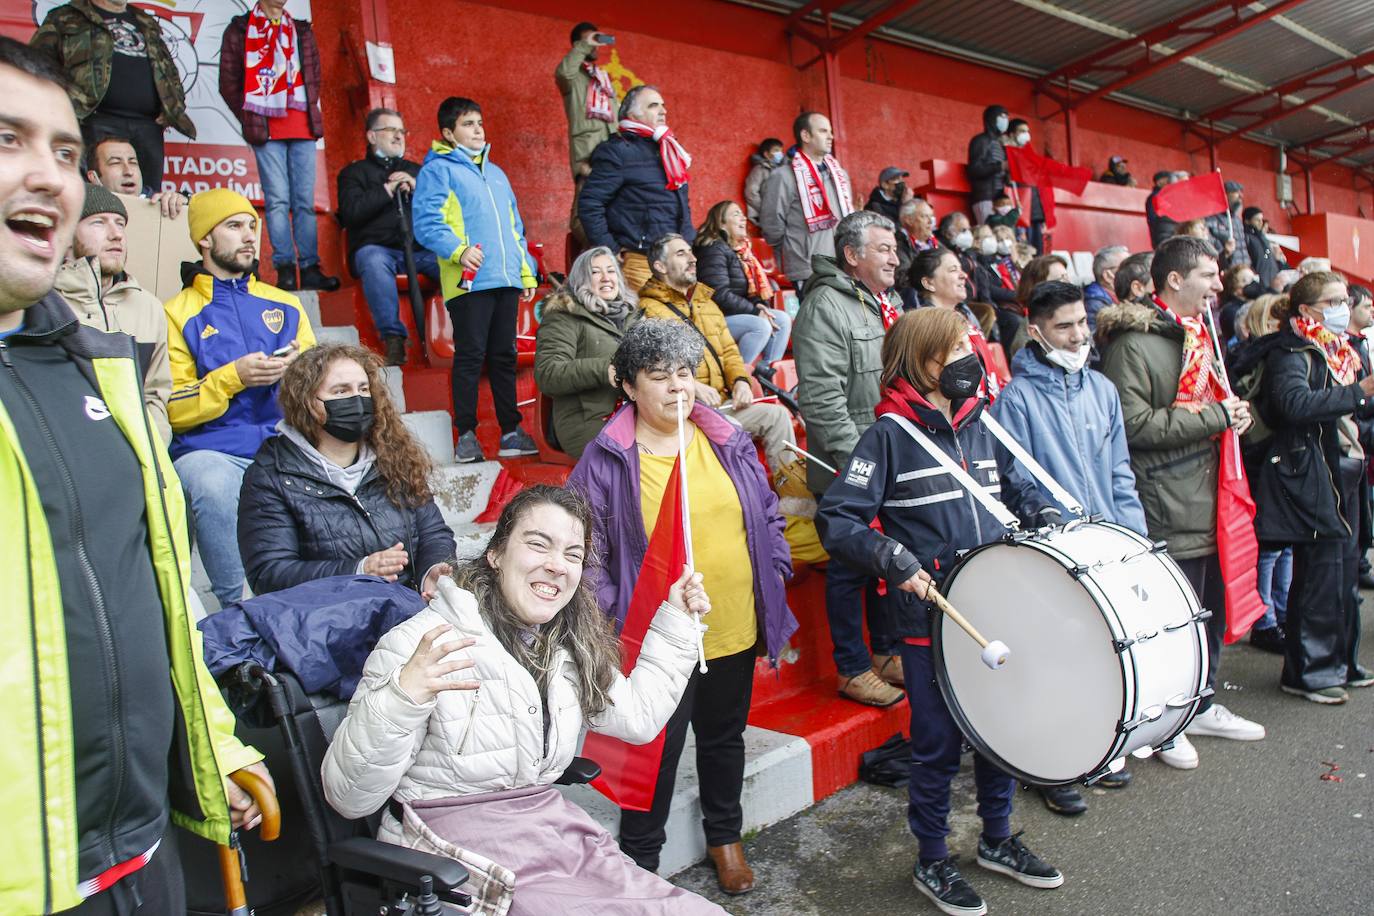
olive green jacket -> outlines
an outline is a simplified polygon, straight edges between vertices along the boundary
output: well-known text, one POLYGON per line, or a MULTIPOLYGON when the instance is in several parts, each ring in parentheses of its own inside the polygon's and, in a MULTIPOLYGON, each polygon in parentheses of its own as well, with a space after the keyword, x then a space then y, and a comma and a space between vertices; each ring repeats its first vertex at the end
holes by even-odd
MULTIPOLYGON (((53 58, 66 73, 73 84, 71 95, 78 118, 83 121, 94 112, 108 90, 112 73, 113 36, 90 0, 71 0, 66 4, 52 9, 30 40, 30 44, 53 58)), ((162 111, 159 121, 192 139, 196 138, 196 128, 188 113, 184 91, 176 64, 162 36, 158 18, 130 4, 140 31, 146 43, 162 111)))
POLYGON ((555 79, 563 98, 568 124, 570 165, 574 179, 580 178, 579 171, 586 165, 597 146, 616 132, 616 124, 588 117, 586 113, 586 95, 590 77, 581 68, 588 54, 597 48, 590 41, 576 42, 555 69, 555 79))
MULTIPOLYGON (((552 429, 559 449, 574 457, 580 457, 585 446, 598 434, 620 398, 620 391, 610 385, 607 368, 623 336, 623 330, 607 317, 590 311, 564 289, 552 295, 545 301, 537 334, 534 374, 539 393, 552 399, 552 429)), ((634 321, 637 313, 632 310, 625 323, 626 328, 634 321)))
POLYGON ((1218 434, 1229 425, 1225 410, 1218 404, 1209 404, 1199 412, 1173 406, 1178 391, 1185 333, 1182 327, 1154 306, 1127 302, 1103 308, 1097 315, 1097 334, 1102 357, 1101 371, 1118 387, 1132 467, 1151 539, 1168 541, 1170 555, 1177 559, 1191 559, 1216 553, 1216 503, 1219 467, 1218 434))

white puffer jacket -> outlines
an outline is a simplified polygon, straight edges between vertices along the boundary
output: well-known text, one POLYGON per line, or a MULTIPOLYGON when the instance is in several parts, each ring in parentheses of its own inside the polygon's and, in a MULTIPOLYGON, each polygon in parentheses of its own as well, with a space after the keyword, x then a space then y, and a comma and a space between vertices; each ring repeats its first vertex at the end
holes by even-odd
POLYGON ((481 618, 474 596, 445 577, 429 607, 384 635, 366 661, 363 677, 328 751, 322 769, 324 792, 330 804, 346 818, 369 816, 393 796, 405 802, 499 791, 554 783, 574 757, 584 726, 630 743, 645 744, 659 733, 678 705, 696 659, 696 626, 690 616, 666 604, 660 607, 646 635, 635 667, 628 678, 618 674, 609 692, 611 704, 592 722, 586 723, 578 700, 575 661, 564 651, 550 680, 547 700, 551 714, 546 749, 541 698, 535 680, 501 645, 481 618), (472 657, 476 667, 455 672, 449 678, 479 680, 477 690, 449 690, 424 705, 413 702, 398 685, 399 672, 428 630, 447 622, 456 629, 448 638, 475 637, 479 642, 457 657, 472 657))

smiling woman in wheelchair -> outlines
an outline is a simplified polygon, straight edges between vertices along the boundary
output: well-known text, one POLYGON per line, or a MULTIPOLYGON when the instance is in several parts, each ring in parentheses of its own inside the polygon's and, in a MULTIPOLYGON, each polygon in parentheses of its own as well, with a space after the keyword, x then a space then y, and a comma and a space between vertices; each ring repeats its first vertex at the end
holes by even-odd
POLYGON ((632 743, 647 743, 659 733, 678 704, 696 658, 697 630, 689 612, 706 613, 710 606, 699 575, 682 575, 653 620, 632 673, 621 675, 619 642, 583 574, 591 552, 591 512, 584 500, 569 490, 537 485, 521 492, 506 506, 485 552, 442 579, 430 607, 384 635, 367 660, 363 678, 324 761, 323 784, 328 802, 345 817, 359 818, 388 805, 377 838, 458 858, 473 876, 474 897, 512 898, 511 916, 576 912, 593 901, 600 916, 631 913, 720 914, 720 908, 637 867, 618 850, 614 838, 552 785, 570 764, 585 728, 632 743))

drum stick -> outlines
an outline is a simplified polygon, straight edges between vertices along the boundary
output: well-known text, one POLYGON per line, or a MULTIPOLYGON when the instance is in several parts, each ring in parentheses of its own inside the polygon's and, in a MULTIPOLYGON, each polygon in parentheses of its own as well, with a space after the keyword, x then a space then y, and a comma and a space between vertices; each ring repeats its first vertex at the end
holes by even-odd
POLYGON ((838 471, 836 468, 796 445, 792 443, 783 443, 782 448, 793 452, 800 455, 809 460, 814 462, 824 469, 829 471, 834 474, 838 475, 838 471))
MULTIPOLYGON (((695 573, 692 543, 688 486, 686 466, 687 462, 685 428, 686 415, 684 394, 680 390, 677 395, 677 416, 679 447, 679 466, 682 518, 687 564, 692 573, 695 573)), ((700 614, 694 613, 693 617, 697 627, 697 644, 699 669, 702 674, 708 673, 704 645, 704 635, 701 626, 700 614)))
POLYGON ((983 650, 981 657, 984 664, 995 670, 1005 666, 1010 654, 1009 648, 1003 643, 997 640, 989 641, 955 608, 931 585, 927 591, 927 596, 941 612, 967 633, 983 650))

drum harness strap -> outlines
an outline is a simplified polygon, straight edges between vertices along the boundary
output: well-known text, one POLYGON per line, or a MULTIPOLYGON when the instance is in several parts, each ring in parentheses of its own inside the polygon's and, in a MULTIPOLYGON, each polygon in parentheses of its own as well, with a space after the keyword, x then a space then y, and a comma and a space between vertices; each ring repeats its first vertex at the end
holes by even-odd
MULTIPOLYGON (((935 444, 927 434, 909 420, 896 414, 884 414, 894 421, 946 471, 987 511, 1009 530, 1019 530, 1020 524, 1016 517, 997 499, 975 481, 967 471, 935 444)), ((1036 480, 1044 486, 1056 500, 1080 517, 1085 514, 1082 505, 1057 482, 1049 474, 994 418, 984 413, 979 419, 1014 458, 1021 462, 1036 480)))

